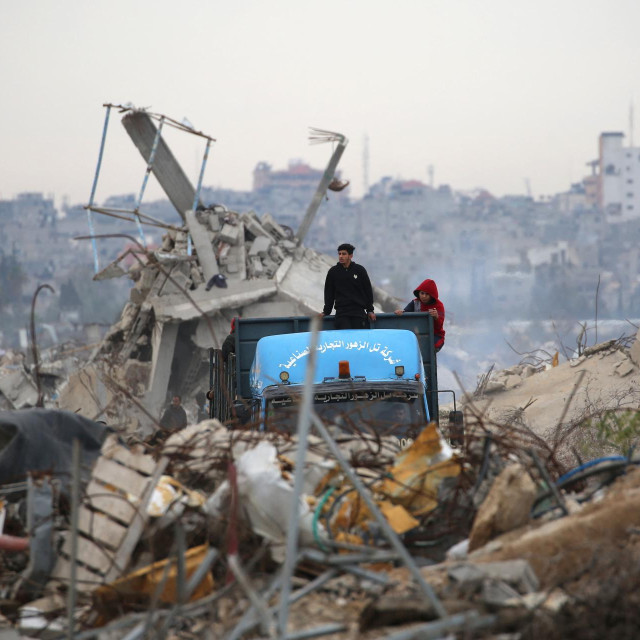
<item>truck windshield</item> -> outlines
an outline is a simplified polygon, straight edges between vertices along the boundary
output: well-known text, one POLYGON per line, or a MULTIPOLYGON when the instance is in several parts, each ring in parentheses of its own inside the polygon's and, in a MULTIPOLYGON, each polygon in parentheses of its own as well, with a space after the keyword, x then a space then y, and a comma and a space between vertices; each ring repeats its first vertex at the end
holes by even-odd
MULTIPOLYGON (((344 432, 377 434, 381 436, 392 435, 402 439, 415 437, 425 424, 424 400, 421 395, 408 391, 360 390, 352 391, 323 392, 314 394, 314 410, 325 423, 339 426, 344 432)), ((298 404, 301 398, 298 394, 270 397, 266 403, 266 426, 268 430, 281 431, 291 433, 295 432, 297 424, 298 404)))

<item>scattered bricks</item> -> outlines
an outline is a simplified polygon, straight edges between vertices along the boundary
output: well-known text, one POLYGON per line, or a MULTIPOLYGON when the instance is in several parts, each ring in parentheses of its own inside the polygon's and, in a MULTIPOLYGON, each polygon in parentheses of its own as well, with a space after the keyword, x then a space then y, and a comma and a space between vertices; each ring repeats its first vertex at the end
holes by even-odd
POLYGON ((221 241, 231 245, 237 245, 239 238, 239 228, 228 223, 225 223, 220 232, 218 237, 221 241))
POLYGON ((498 535, 512 530, 524 525, 529 521, 531 508, 537 493, 535 484, 521 464, 513 464, 503 470, 494 483, 487 497, 480 507, 475 518, 470 536, 469 550, 472 551, 479 548, 498 535))
POLYGON ((270 238, 263 236, 258 236, 253 242, 249 251, 249 257, 258 256, 262 258, 266 257, 268 255, 269 247, 271 246, 272 242, 270 238))

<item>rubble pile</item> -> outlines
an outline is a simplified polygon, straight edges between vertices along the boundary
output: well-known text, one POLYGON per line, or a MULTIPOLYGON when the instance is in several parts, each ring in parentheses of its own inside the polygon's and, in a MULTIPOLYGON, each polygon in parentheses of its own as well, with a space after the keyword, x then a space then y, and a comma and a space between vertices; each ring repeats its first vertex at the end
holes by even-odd
MULTIPOLYGON (((612 456, 563 466, 538 442, 486 419, 468 427, 463 448, 451 449, 432 423, 403 451, 397 439, 349 434, 328 424, 329 436, 366 488, 355 486, 323 434, 311 434, 306 448, 302 492, 294 507, 294 478, 299 439, 286 433, 231 429, 212 419, 186 427, 155 447, 127 442, 100 424, 83 446, 82 465, 67 456, 62 469, 46 458, 26 463, 0 486, 2 505, 0 627, 18 632, 18 637, 59 638, 73 625, 82 638, 140 637, 205 638, 277 637, 288 545, 288 525, 293 507, 299 523, 298 550, 289 588, 288 637, 375 638, 416 638, 459 633, 480 637, 602 637, 613 628, 615 637, 634 637, 638 627, 636 556, 638 552, 640 473, 636 456, 612 456), (408 556, 404 556, 381 524, 382 517, 408 556), (70 601, 73 605, 73 620, 68 619, 70 601)), ((608 346, 585 358, 584 367, 594 358, 606 363, 614 355, 608 346)), ((7 411, 0 421, 1 441, 12 444, 7 411)), ((69 414, 52 410, 50 419, 62 425, 69 414)), ((531 377, 558 375, 559 366, 531 377)))
POLYGON ((528 433, 529 439, 549 443, 563 459, 577 460, 571 449, 587 447, 583 454, 613 452, 615 448, 607 448, 604 442, 590 444, 582 441, 593 435, 607 416, 636 410, 640 405, 640 337, 636 337, 628 347, 629 340, 611 340, 585 348, 580 355, 561 363, 551 361, 540 365, 522 364, 497 372, 482 380, 480 394, 466 394, 463 400, 467 423, 486 421, 505 426, 507 432, 515 425, 528 433))

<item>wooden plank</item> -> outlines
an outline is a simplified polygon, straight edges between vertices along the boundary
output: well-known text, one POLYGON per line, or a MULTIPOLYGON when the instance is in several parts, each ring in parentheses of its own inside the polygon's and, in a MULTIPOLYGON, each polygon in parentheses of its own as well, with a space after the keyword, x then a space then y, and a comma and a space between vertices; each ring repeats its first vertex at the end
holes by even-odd
MULTIPOLYGON (((163 473, 168 463, 168 458, 163 457, 159 461, 146 491, 141 500, 140 509, 140 513, 141 517, 136 517, 128 528, 124 539, 116 555, 116 565, 126 568, 132 553, 146 525, 148 519, 147 510, 153 491, 160 477, 163 473)), ((107 574, 106 578, 109 583, 122 574, 114 566, 107 574)))
MULTIPOLYGON (((96 571, 102 574, 106 574, 112 570, 114 561, 114 552, 100 546, 91 540, 82 536, 78 536, 77 542, 78 546, 77 558, 79 562, 96 571)), ((64 555, 71 557, 71 537, 69 536, 65 541, 61 550, 64 555)))
POLYGON ((82 508, 79 513, 79 530, 87 536, 95 540, 100 543, 108 545, 114 550, 118 548, 125 536, 127 529, 126 527, 109 518, 101 513, 92 511, 86 508, 82 508))
POLYGON ((95 481, 96 480, 92 480, 86 490, 84 502, 91 507, 107 514, 111 517, 128 525, 135 519, 139 521, 140 517, 135 517, 139 510, 138 506, 131 503, 125 497, 95 481))
POLYGON ((143 495, 149 483, 150 478, 139 473, 107 458, 103 456, 97 460, 92 472, 92 478, 113 486, 125 492, 139 497, 143 495))
POLYGON ((141 453, 136 453, 127 449, 118 443, 116 436, 109 436, 102 445, 102 453, 103 456, 120 462, 129 468, 137 470, 147 475, 152 475, 157 464, 152 456, 141 453))

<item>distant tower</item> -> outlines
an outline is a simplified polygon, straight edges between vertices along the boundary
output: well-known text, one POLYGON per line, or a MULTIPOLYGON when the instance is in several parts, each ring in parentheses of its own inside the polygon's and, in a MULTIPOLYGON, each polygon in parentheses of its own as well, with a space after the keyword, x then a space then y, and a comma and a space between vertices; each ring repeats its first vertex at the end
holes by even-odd
POLYGON ((430 164, 427 169, 429 178, 429 185, 433 190, 434 186, 434 166, 430 164))
POLYGON ((365 133, 363 140, 362 162, 363 176, 363 188, 364 192, 363 195, 367 195, 369 191, 370 186, 369 175, 369 165, 370 161, 369 152, 369 136, 365 133))

